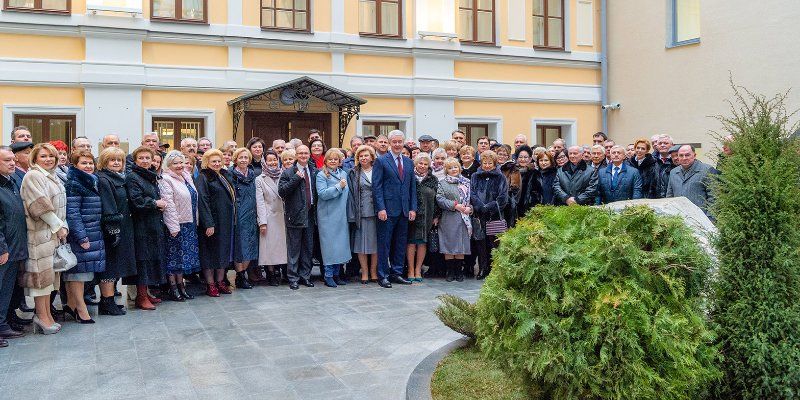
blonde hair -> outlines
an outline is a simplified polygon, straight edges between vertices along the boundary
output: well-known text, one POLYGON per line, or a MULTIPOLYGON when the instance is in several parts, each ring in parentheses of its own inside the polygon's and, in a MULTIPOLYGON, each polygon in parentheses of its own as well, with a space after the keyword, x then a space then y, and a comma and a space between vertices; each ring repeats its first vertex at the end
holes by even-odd
POLYGON ((459 151, 460 147, 460 143, 454 140, 447 140, 443 143, 442 148, 443 148, 447 151, 448 150, 452 150, 459 151))
POLYGON ((284 151, 280 154, 280 158, 282 162, 286 160, 286 159, 290 157, 294 159, 296 159, 296 151, 293 149, 284 149, 284 151))
POLYGON ((481 162, 482 164, 484 160, 491 160, 496 167, 497 165, 497 153, 491 150, 485 150, 481 155, 481 162))
POLYGON ((101 151, 99 156, 98 163, 98 169, 103 169, 107 167, 109 162, 113 160, 118 159, 124 162, 125 160, 125 152, 121 149, 117 147, 109 147, 101 151))
POLYGON ((341 161, 343 159, 341 151, 335 148, 331 148, 325 153, 324 157, 324 161, 325 166, 323 167, 323 171, 326 177, 330 177, 330 170, 327 166, 328 159, 336 158, 341 161))
POLYGON ((201 169, 207 169, 208 167, 209 162, 211 158, 216 156, 217 157, 223 158, 223 152, 220 150, 215 149, 211 149, 211 150, 206 151, 203 155, 201 162, 201 169))
POLYGON ((249 161, 249 162, 253 162, 253 157, 251 152, 245 147, 241 147, 239 148, 235 148, 237 149, 233 152, 232 159, 233 164, 236 164, 236 161, 238 158, 242 153, 246 153, 248 155, 249 161))
POLYGON ((355 152, 354 159, 355 163, 359 165, 360 167, 360 163, 358 162, 358 158, 359 158, 362 152, 367 152, 370 154, 373 164, 376 159, 376 153, 374 147, 367 145, 362 145, 357 148, 355 152))
POLYGON ((451 167, 454 166, 458 166, 460 172, 462 169, 462 167, 460 163, 456 158, 451 157, 446 159, 445 158, 444 164, 445 174, 447 174, 447 170, 451 167))
POLYGON ((36 162, 39 153, 43 150, 48 151, 56 160, 55 164, 57 167, 59 154, 57 149, 53 145, 49 143, 39 143, 34 146, 32 151, 30 155, 30 159, 29 163, 39 165, 36 162))
POLYGON ((634 149, 640 143, 644 143, 648 152, 651 150, 651 145, 648 139, 642 138, 637 138, 634 142, 634 149))
POLYGON ((473 154, 475 153, 475 149, 472 146, 468 145, 464 145, 459 149, 459 153, 460 155, 469 154, 473 154))
POLYGON ((225 144, 219 148, 219 151, 222 153, 226 153, 231 151, 235 149, 235 146, 231 144, 225 144))

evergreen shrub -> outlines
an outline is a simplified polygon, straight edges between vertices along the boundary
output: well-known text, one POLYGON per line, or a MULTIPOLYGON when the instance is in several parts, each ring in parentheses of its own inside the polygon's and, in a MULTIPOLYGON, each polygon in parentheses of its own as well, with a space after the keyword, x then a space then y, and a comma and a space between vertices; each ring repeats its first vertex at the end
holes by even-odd
POLYGON ((436 297, 443 303, 435 309, 435 313, 442 323, 451 329, 461 334, 470 338, 475 338, 475 305, 459 297, 447 294, 436 297))
POLYGON ((483 353, 523 380, 535 399, 698 399, 706 394, 708 384, 720 375, 716 365, 718 354, 701 305, 711 259, 700 247, 690 231, 679 218, 657 216, 649 207, 630 207, 619 213, 591 207, 537 207, 504 235, 494 257, 492 273, 486 280, 477 303, 477 342, 483 353))
POLYGON ((716 394, 719 399, 800 399, 800 229, 797 225, 800 212, 800 147, 788 122, 790 117, 785 108, 785 95, 768 98, 735 88, 736 96, 731 105, 731 116, 719 118, 726 132, 733 135, 732 155, 724 157, 718 167, 720 174, 713 208, 719 232, 715 242, 719 260, 719 278, 714 286, 715 299, 712 314, 724 362, 722 366, 724 378, 716 394))

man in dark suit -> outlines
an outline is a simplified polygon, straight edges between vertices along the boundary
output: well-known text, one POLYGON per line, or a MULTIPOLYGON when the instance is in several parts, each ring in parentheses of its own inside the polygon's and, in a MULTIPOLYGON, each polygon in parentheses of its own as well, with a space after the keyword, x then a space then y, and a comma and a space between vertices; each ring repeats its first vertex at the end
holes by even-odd
POLYGON ((278 191, 285 204, 285 219, 287 235, 287 249, 288 253, 287 272, 290 289, 297 290, 300 284, 309 287, 315 286, 311 281, 312 261, 314 245, 315 207, 317 194, 315 185, 316 171, 314 165, 309 163, 310 153, 309 148, 303 144, 295 149, 297 157, 295 164, 281 174, 278 187, 278 191))
POLYGON ((590 205, 595 203, 597 192, 597 172, 593 167, 583 160, 580 147, 576 146, 570 146, 568 150, 569 161, 557 170, 556 177, 553 182, 553 191, 556 205, 570 205, 574 204, 583 205, 590 205))
POLYGON ((19 189, 12 176, 15 171, 14 155, 10 147, 0 146, 0 347, 8 347, 7 339, 17 338, 24 335, 21 328, 12 318, 16 317, 15 309, 19 301, 9 308, 15 289, 17 271, 23 267, 28 255, 27 245, 28 241, 24 206, 21 198, 19 189))
POLYGON ((405 139, 403 132, 398 130, 393 130, 388 135, 390 148, 387 153, 377 158, 373 170, 373 188, 375 204, 379 221, 377 226, 378 244, 378 272, 380 287, 389 288, 393 285, 389 281, 401 284, 411 284, 402 274, 407 243, 408 221, 415 221, 417 208, 416 183, 413 172, 414 166, 412 161, 401 154, 405 139))
POLYGON ((694 147, 690 145, 683 145, 678 148, 677 157, 679 166, 671 170, 667 187, 666 197, 685 197, 700 208, 710 217, 710 209, 715 200, 711 186, 711 182, 719 172, 709 165, 697 160, 694 147))
POLYGON ((620 145, 616 145, 611 148, 611 162, 605 167, 598 170, 598 187, 596 205, 611 203, 612 202, 642 198, 642 181, 638 170, 629 164, 624 162, 626 158, 625 150, 620 145))

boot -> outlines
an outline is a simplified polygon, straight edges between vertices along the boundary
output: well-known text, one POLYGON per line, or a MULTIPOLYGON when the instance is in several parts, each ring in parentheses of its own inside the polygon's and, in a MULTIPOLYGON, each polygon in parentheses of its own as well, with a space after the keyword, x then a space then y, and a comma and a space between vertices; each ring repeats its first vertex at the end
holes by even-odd
POLYGON ((455 264, 454 262, 455 270, 455 280, 458 282, 463 282, 464 280, 464 260, 462 259, 455 259, 455 264))
POLYGON ((182 297, 187 300, 191 300, 194 299, 194 296, 189 294, 186 290, 186 286, 185 283, 178 283, 177 287, 181 296, 182 297))
POLYGON ((477 280, 482 280, 486 278, 490 273, 491 272, 491 268, 492 267, 488 266, 485 268, 481 268, 478 275, 476 277, 477 280))
POLYGON ((211 283, 207 285, 206 295, 210 297, 219 297, 220 295, 216 284, 212 283, 211 283))
POLYGON ((446 282, 451 282, 455 279, 455 274, 454 259, 449 259, 451 260, 444 260, 446 272, 446 282))
POLYGON ((235 283, 237 288, 242 289, 252 289, 253 287, 246 275, 247 273, 246 271, 236 272, 236 276, 235 283))
POLYGON ((102 295, 98 307, 98 311, 100 315, 105 315, 116 316, 125 315, 126 312, 118 307, 114 300, 114 297, 102 297, 102 295))
POLYGON ((344 279, 341 275, 341 267, 336 266, 338 267, 334 267, 334 273, 333 278, 334 282, 338 285, 346 285, 347 283, 346 279, 344 279))
POLYGON ((177 287, 177 285, 173 286, 171 286, 168 292, 168 296, 169 300, 177 302, 184 302, 185 300, 181 295, 177 287))
POLYGON ((219 293, 222 294, 232 294, 232 292, 230 288, 228 283, 224 280, 220 282, 218 282, 216 286, 219 293))
POLYGON ((267 272, 268 276, 268 285, 276 287, 280 285, 281 281, 281 274, 280 270, 276 268, 277 269, 272 272, 267 272))
POLYGON ((148 295, 147 290, 147 285, 137 285, 137 296, 135 302, 136 308, 144 310, 155 310, 156 308, 151 301, 148 295))
POLYGON ((324 277, 324 282, 325 286, 333 288, 337 288, 337 284, 332 277, 324 277))

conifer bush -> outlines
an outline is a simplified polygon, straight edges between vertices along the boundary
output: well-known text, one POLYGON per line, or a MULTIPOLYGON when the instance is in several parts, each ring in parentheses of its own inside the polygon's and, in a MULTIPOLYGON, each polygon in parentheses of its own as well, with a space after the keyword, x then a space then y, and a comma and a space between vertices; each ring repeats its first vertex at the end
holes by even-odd
POLYGON ((437 307, 434 312, 440 320, 444 324, 451 329, 470 338, 475 338, 475 305, 459 297, 448 294, 444 294, 437 297, 442 304, 437 307))
POLYGON ((523 379, 534 399, 698 399, 706 394, 708 384, 721 375, 716 367, 718 354, 701 305, 711 259, 700 247, 690 231, 679 218, 657 216, 649 207, 627 208, 621 213, 590 207, 537 207, 504 235, 495 253, 492 274, 487 278, 477 303, 476 331, 478 344, 483 353, 523 379))
POLYGON ((716 394, 719 399, 800 399, 800 229, 797 225, 800 211, 800 146, 792 134, 796 129, 788 126, 789 116, 785 107, 786 94, 768 98, 735 88, 736 96, 731 105, 731 116, 719 118, 726 132, 734 137, 731 147, 733 154, 724 158, 719 165, 720 174, 716 191, 716 202, 711 211, 716 215, 719 233, 715 242, 719 260, 719 278, 714 286, 715 300, 712 314, 724 362, 722 366, 724 377, 716 394))

